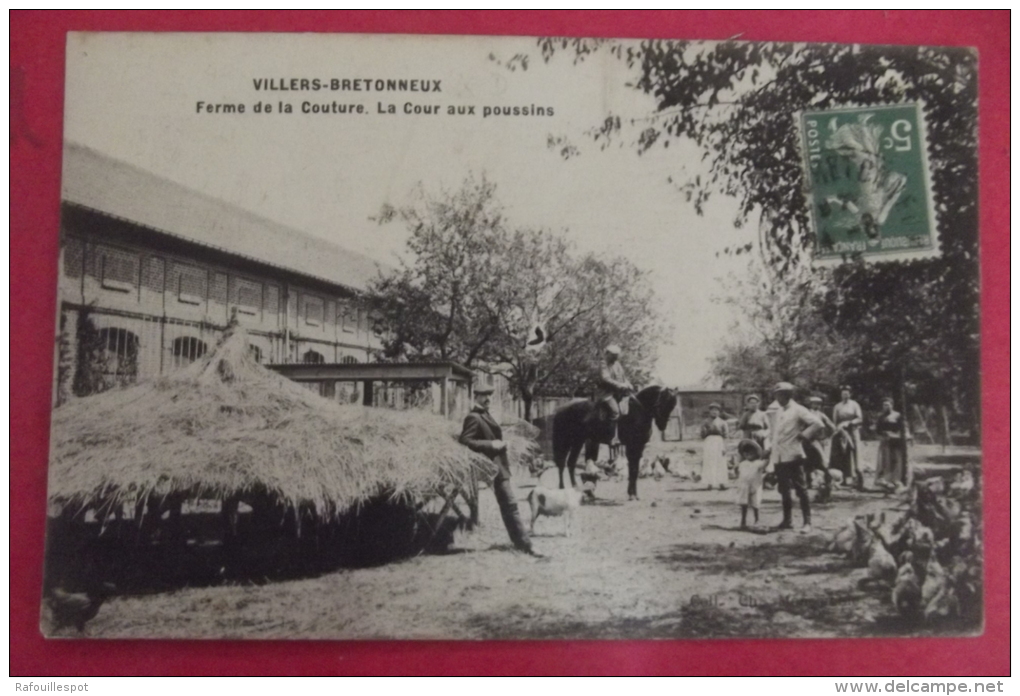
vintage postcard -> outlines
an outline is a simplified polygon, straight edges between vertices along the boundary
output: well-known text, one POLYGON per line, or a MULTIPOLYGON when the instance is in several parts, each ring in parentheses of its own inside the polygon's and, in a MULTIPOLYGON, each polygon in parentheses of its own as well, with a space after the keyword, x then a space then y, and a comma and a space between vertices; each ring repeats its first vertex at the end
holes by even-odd
POLYGON ((977 169, 977 55, 969 49, 903 46, 442 36, 70 33, 67 48, 58 295, 42 632, 53 638, 434 639, 678 639, 978 635, 984 620, 977 169))

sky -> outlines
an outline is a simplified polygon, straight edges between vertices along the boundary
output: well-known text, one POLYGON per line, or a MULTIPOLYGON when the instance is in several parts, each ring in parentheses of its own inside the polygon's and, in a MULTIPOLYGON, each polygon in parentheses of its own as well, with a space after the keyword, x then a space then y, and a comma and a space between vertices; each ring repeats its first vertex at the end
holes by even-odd
POLYGON ((190 34, 70 34, 68 44, 64 137, 261 215, 393 265, 404 248, 408 231, 397 221, 382 225, 371 221, 385 205, 406 205, 417 186, 429 193, 457 189, 469 174, 485 174, 495 185, 510 224, 549 229, 572 240, 580 251, 622 255, 649 273, 665 319, 676 328, 670 344, 660 346, 656 375, 667 384, 686 387, 707 379, 710 358, 738 319, 731 308, 712 301, 724 291, 719 279, 744 270, 745 260, 718 254, 724 247, 753 241, 752 227, 734 228, 735 201, 716 196, 701 217, 667 179, 681 180, 701 172, 701 152, 689 143, 639 154, 629 143, 602 149, 585 133, 611 114, 644 119, 655 109, 649 97, 625 85, 633 75, 606 51, 576 65, 566 53, 542 63, 533 39, 490 37, 190 34), (331 80, 358 80, 439 80, 440 92, 330 90, 331 80), (319 79, 326 87, 317 91, 268 91, 255 89, 255 80, 319 79), (363 113, 302 114, 302 103, 362 105, 363 113), (552 108, 553 115, 482 115, 485 107, 533 107, 552 108), (548 146, 549 137, 567 137, 582 153, 566 160, 548 146), (245 105, 245 113, 207 113, 199 103, 245 105), (527 70, 510 71, 502 64, 519 52, 532 56, 527 70), (403 113, 406 108, 437 106, 441 114, 403 113), (475 108, 475 114, 447 115, 449 106, 475 108), (254 113, 257 102, 272 104, 274 113, 254 113), (294 113, 278 113, 280 101, 290 104, 294 113))

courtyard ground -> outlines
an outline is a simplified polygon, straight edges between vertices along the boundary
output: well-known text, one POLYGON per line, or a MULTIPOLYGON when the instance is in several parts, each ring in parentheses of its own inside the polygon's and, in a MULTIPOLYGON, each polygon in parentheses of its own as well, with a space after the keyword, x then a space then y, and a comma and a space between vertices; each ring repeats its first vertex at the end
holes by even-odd
MULTIPOLYGON (((886 590, 860 590, 857 583, 867 572, 825 548, 833 533, 857 514, 903 509, 905 503, 896 496, 875 491, 837 490, 828 503, 814 505, 814 531, 741 531, 733 489, 706 491, 690 476, 700 468, 700 443, 652 441, 648 453, 671 456, 675 475, 639 481, 640 501, 627 502, 625 479, 600 481, 594 502, 581 508, 571 537, 564 536, 562 519, 539 518, 534 541, 541 559, 512 551, 490 490, 482 490, 480 528, 458 533, 448 553, 417 557, 373 568, 345 569, 311 578, 271 583, 237 583, 110 599, 86 629, 88 636, 111 638, 171 637, 190 638, 446 639, 689 638, 753 636, 791 637, 916 635, 934 630, 906 624, 895 615, 886 590)), ((976 450, 915 448, 918 472, 954 467, 958 460, 977 457, 976 450)), ((535 479, 525 473, 515 477, 522 510, 527 510, 526 495, 537 484, 556 486, 554 468, 535 479)), ((781 517, 779 496, 766 490, 762 513, 762 525, 776 525, 781 517)), ((864 451, 866 463, 874 461, 873 446, 864 451)))

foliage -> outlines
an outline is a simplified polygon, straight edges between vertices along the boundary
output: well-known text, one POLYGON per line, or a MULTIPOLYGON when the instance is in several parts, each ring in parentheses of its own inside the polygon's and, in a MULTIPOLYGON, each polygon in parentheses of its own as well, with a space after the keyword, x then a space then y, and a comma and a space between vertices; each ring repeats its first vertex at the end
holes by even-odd
POLYGON ((77 317, 75 338, 77 347, 76 362, 72 384, 72 391, 75 396, 82 397, 100 393, 108 389, 111 385, 107 379, 108 365, 105 342, 91 317, 90 307, 85 307, 78 312, 77 317))
MULTIPOLYGON (((591 254, 575 260, 567 256, 560 260, 565 263, 555 276, 545 275, 545 297, 538 295, 533 305, 528 297, 511 311, 511 315, 518 318, 528 316, 528 309, 534 308, 534 316, 541 317, 546 328, 548 343, 540 352, 529 352, 526 344, 530 323, 509 323, 491 344, 487 353, 489 360, 507 376, 525 405, 525 416, 530 417, 530 404, 537 394, 588 395, 594 388, 594 376, 599 371, 605 345, 618 342, 625 349, 624 360, 630 379, 637 384, 648 384, 657 348, 667 336, 656 309, 656 300, 644 273, 624 258, 603 259, 591 254)), ((524 294, 531 286, 528 276, 515 274, 514 282, 519 283, 524 294)), ((534 271, 550 271, 540 260, 534 271)), ((531 256, 534 261, 545 257, 531 256)))
MULTIPOLYGON (((973 425, 977 425, 979 357, 976 126, 976 54, 956 48, 722 42, 706 43, 649 40, 638 43, 575 39, 539 39, 539 49, 546 62, 562 51, 578 61, 597 51, 606 49, 637 71, 633 87, 656 98, 657 110, 642 119, 625 119, 610 113, 589 132, 596 143, 628 142, 640 153, 685 138, 702 148, 702 167, 674 181, 699 213, 713 194, 734 197, 739 205, 735 227, 759 220, 758 248, 770 272, 781 280, 809 263, 812 244, 795 120, 798 110, 915 101, 925 104, 928 151, 943 257, 904 264, 865 264, 851 257, 828 278, 820 311, 826 325, 845 336, 860 338, 846 377, 876 391, 892 390, 904 379, 914 386, 917 397, 951 405, 973 425)), ((747 253, 753 247, 742 244, 726 248, 730 253, 747 253)), ((557 138, 555 148, 567 152, 557 138)))
POLYGON ((410 206, 383 211, 382 222, 398 219, 409 228, 408 260, 395 272, 379 279, 371 290, 375 298, 375 330, 383 339, 385 356, 391 360, 431 358, 456 361, 471 368, 504 374, 525 404, 526 417, 537 393, 585 393, 601 359, 602 347, 613 341, 626 349, 626 364, 638 381, 647 380, 655 355, 655 347, 665 334, 655 308, 655 298, 644 274, 626 259, 578 255, 563 239, 545 230, 513 229, 505 219, 491 181, 469 177, 459 191, 427 196, 419 190, 410 206), (544 323, 548 343, 539 351, 528 350, 528 336, 535 321, 544 323))
POLYGON ((823 314, 825 298, 822 279, 824 273, 805 266, 800 268, 797 277, 776 278, 767 273, 760 261, 751 261, 747 277, 733 281, 732 288, 723 301, 737 306, 743 313, 743 320, 734 327, 712 361, 713 372, 722 379, 725 388, 746 392, 768 393, 777 380, 789 381, 803 388, 836 394, 840 377, 846 373, 860 349, 860 340, 840 334, 827 324, 823 314))
POLYGON ((398 217, 411 231, 406 248, 414 260, 412 264, 403 263, 399 270, 378 280, 371 291, 375 299, 376 331, 383 337, 385 357, 428 356, 460 362, 470 367, 478 360, 481 349, 499 328, 506 298, 501 282, 503 268, 495 253, 504 234, 502 211, 494 197, 495 187, 491 182, 469 178, 461 190, 430 198, 418 191, 415 203, 398 210, 385 210, 381 222, 398 217))

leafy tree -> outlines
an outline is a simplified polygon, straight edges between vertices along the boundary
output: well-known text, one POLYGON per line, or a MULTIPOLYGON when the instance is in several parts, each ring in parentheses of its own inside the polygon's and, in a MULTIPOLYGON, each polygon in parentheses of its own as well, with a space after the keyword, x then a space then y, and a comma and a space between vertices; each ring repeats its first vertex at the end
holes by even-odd
POLYGON ((498 255, 505 235, 501 210, 495 198, 495 185, 486 180, 469 178, 460 190, 435 197, 427 197, 419 190, 415 202, 399 210, 390 208, 383 211, 380 223, 400 217, 411 233, 406 246, 413 262, 403 262, 397 272, 380 278, 370 290, 375 300, 376 330, 383 338, 385 356, 389 358, 423 356, 456 361, 470 367, 476 363, 485 345, 500 330, 506 297, 500 286, 505 270, 498 255))
POLYGON ((384 211, 381 221, 399 219, 409 227, 409 261, 392 274, 380 278, 373 287, 377 333, 383 337, 385 355, 391 359, 434 358, 459 362, 471 368, 505 375, 524 404, 526 418, 536 395, 546 393, 583 393, 590 385, 605 345, 617 341, 628 351, 627 364, 636 377, 646 379, 655 359, 654 347, 664 334, 655 306, 655 299, 644 273, 623 258, 576 257, 571 247, 559 237, 543 230, 509 229, 490 182, 469 178, 459 191, 429 198, 420 193, 412 206, 384 211), (537 319, 545 325, 547 343, 539 352, 528 349, 529 332, 537 319))
POLYGON ((84 397, 105 391, 112 386, 107 377, 109 369, 105 343, 92 318, 91 306, 86 306, 78 312, 75 329, 75 341, 77 345, 71 390, 76 397, 84 397))
MULTIPOLYGON (((704 151, 701 171, 673 179, 699 213, 712 195, 729 195, 739 202, 736 227, 758 220, 758 248, 775 282, 785 282, 810 260, 812 241, 795 118, 798 110, 911 101, 924 102, 929 145, 929 157, 943 256, 906 264, 866 264, 854 258, 821 278, 825 283, 821 314, 827 326, 848 337, 860 339, 848 377, 874 392, 894 390, 903 379, 916 386, 915 395, 949 404, 977 425, 979 356, 976 130, 976 56, 967 49, 816 44, 703 43, 650 40, 637 43, 576 39, 539 39, 538 46, 545 61, 564 51, 577 62, 597 51, 609 51, 637 71, 633 87, 656 98, 656 110, 645 118, 628 120, 609 113, 589 134, 603 148, 612 143, 630 143, 639 153, 687 138, 704 151)), ((580 149, 561 138, 550 138, 550 145, 566 157, 578 155, 580 149)), ((735 245, 725 251, 740 254, 752 251, 753 245, 735 245)), ((512 66, 526 68, 527 62, 515 57, 512 66)))
POLYGON ((497 370, 506 375, 523 401, 525 417, 530 419, 532 403, 536 395, 587 395, 592 391, 605 346, 618 342, 625 350, 624 362, 634 384, 648 384, 656 356, 655 347, 664 341, 667 332, 656 308, 656 299, 644 273, 624 258, 605 259, 591 254, 575 260, 564 253, 551 268, 547 256, 530 253, 520 256, 530 260, 529 272, 515 272, 513 282, 518 285, 523 302, 515 305, 505 330, 490 345, 487 356, 497 370), (526 345, 531 322, 518 320, 530 316, 541 318, 546 330, 547 343, 539 352, 531 352, 526 345))
POLYGON ((733 281, 732 289, 723 301, 737 306, 743 315, 743 320, 736 324, 712 361, 713 372, 722 379, 725 388, 741 391, 756 391, 767 394, 777 380, 789 381, 803 388, 833 394, 838 391, 838 382, 851 366, 860 349, 860 340, 841 335, 825 321, 823 284, 816 277, 821 273, 803 265, 798 270, 798 278, 776 282, 759 261, 752 261, 747 277, 733 281))

